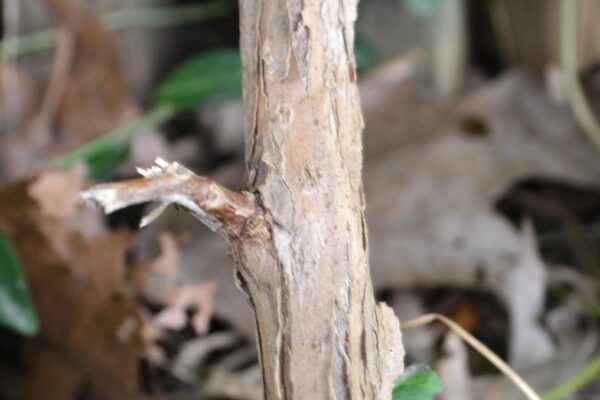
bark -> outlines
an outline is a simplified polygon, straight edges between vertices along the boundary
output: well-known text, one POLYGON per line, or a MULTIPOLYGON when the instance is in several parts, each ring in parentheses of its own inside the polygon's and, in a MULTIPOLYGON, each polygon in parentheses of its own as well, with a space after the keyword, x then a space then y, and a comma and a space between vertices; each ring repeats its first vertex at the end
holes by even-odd
POLYGON ((404 355, 398 321, 387 306, 375 302, 369 273, 363 191, 361 178, 362 158, 361 132, 363 127, 357 88, 353 50, 353 25, 356 15, 356 0, 306 0, 302 1, 240 0, 241 22, 241 50, 244 69, 244 94, 247 161, 247 192, 233 193, 175 163, 158 162, 158 166, 140 171, 146 178, 131 182, 98 186, 83 194, 83 198, 101 205, 108 211, 130 204, 151 200, 180 204, 220 234, 227 242, 237 266, 236 281, 247 297, 255 313, 266 399, 390 399, 393 379, 402 372, 404 355))
POLYGON ((237 252, 240 263, 239 274, 256 311, 267 398, 390 398, 392 381, 401 371, 402 353, 398 323, 390 309, 375 304, 367 265, 367 233, 363 214, 364 202, 361 178, 362 156, 361 133, 363 125, 357 88, 353 50, 356 0, 307 0, 303 1, 241 0, 241 49, 244 72, 245 125, 249 188, 254 193, 271 221, 271 236, 268 247, 261 255, 241 242, 237 252))

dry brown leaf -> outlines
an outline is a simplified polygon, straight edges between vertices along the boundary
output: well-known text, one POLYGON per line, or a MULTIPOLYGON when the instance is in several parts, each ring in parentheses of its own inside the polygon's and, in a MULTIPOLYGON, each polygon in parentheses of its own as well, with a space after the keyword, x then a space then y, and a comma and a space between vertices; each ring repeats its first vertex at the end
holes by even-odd
MULTIPOLYGON (((52 130, 60 104, 63 98, 72 66, 75 48, 73 34, 69 29, 62 27, 57 30, 56 39, 56 49, 53 56, 51 71, 48 78, 46 87, 38 108, 32 111, 32 115, 19 126, 18 135, 14 135, 5 139, 2 148, 5 161, 5 169, 4 173, 8 178, 20 177, 45 161, 45 152, 51 149, 55 138, 52 134, 52 130)), ((11 97, 19 95, 6 91, 5 96, 11 97)))
POLYGON ((548 333, 539 324, 540 317, 544 309, 547 274, 545 266, 538 252, 537 241, 531 222, 526 222, 523 227, 523 236, 519 258, 514 267, 505 277, 500 293, 508 307, 510 322, 510 334, 509 359, 513 367, 523 369, 543 365, 555 354, 555 348, 548 333))
POLYGON ((540 85, 529 77, 518 73, 512 73, 468 96, 451 111, 450 123, 438 126, 435 134, 412 142, 367 163, 365 170, 365 184, 374 286, 411 285, 420 282, 433 284, 472 285, 479 284, 498 289, 504 277, 514 266, 519 257, 521 246, 521 233, 502 216, 492 210, 494 203, 514 182, 531 177, 545 177, 579 183, 592 183, 600 180, 600 161, 592 148, 578 133, 568 110, 556 107, 547 97, 540 85))
POLYGON ((27 120, 31 118, 38 103, 40 89, 33 78, 24 70, 17 67, 10 63, 0 62, 0 137, 13 136, 19 132, 27 120))
POLYGON ((48 171, 41 174, 28 188, 28 195, 38 203, 41 212, 45 217, 57 219, 66 218, 72 216, 79 207, 76 202, 76 195, 84 188, 84 177, 85 171, 81 167, 73 169, 71 173, 66 173, 63 171, 48 171))
POLYGON ((44 0, 49 10, 70 28, 76 34, 77 46, 73 67, 60 109, 59 123, 63 136, 63 144, 74 147, 105 131, 121 124, 137 115, 138 111, 130 99, 122 78, 116 55, 109 37, 94 17, 79 10, 75 5, 53 0, 44 0))
POLYGON ((175 236, 168 232, 162 232, 159 236, 159 241, 161 249, 161 253, 159 257, 152 261, 151 266, 153 271, 162 275, 165 277, 173 277, 175 274, 179 265, 180 260, 179 249, 175 236))
POLYGON ((76 203, 76 194, 84 185, 83 177, 84 173, 84 166, 79 166, 69 171, 45 171, 34 178, 28 183, 26 196, 35 202, 37 207, 32 212, 40 211, 41 215, 37 222, 37 226, 48 239, 52 250, 66 261, 74 257, 73 251, 78 251, 80 245, 73 245, 77 242, 89 242, 101 234, 104 230, 101 217, 92 211, 84 209, 76 203))
MULTIPOLYGON (((132 235, 126 231, 113 232, 96 232, 93 237, 83 233, 85 225, 72 224, 78 213, 66 215, 65 211, 52 208, 54 200, 45 205, 47 191, 52 191, 48 181, 65 182, 64 177, 54 173, 36 180, 19 182, 0 187, 0 224, 15 245, 23 263, 42 329, 39 351, 58 352, 94 386, 113 394, 105 398, 130 398, 129 392, 136 388, 142 344, 139 331, 140 321, 140 306, 126 278, 127 268, 125 262, 127 249, 132 245, 132 235), (130 329, 127 334, 123 334, 124 325, 133 323, 139 329, 130 329), (40 198, 33 199, 29 193, 33 193, 40 198)), ((26 385, 35 384, 40 375, 27 376, 26 385)), ((67 183, 61 190, 72 190, 67 183)))
POLYGON ((61 400, 73 398, 81 387, 84 381, 83 372, 77 366, 70 363, 68 359, 56 352, 48 348, 34 348, 31 360, 29 360, 31 367, 27 379, 27 384, 22 389, 20 398, 27 400, 35 400, 39 399, 54 400, 61 400))
POLYGON ((3 176, 10 179, 20 178, 35 169, 102 134, 138 116, 140 112, 127 91, 110 38, 101 28, 96 18, 77 9, 76 2, 45 0, 47 7, 64 25, 58 32, 56 49, 53 54, 53 69, 47 78, 45 95, 41 96, 33 85, 28 85, 23 72, 10 70, 4 65, 0 71, 0 76, 9 82, 20 82, 18 87, 13 84, 2 88, 1 99, 14 109, 8 116, 0 112, 0 122, 11 123, 11 136, 2 138, 0 150, 3 176), (45 98, 42 102, 36 100, 41 97, 45 98))
POLYGON ((375 69, 359 82, 360 97, 365 121, 364 142, 364 153, 367 166, 371 159, 379 159, 381 155, 424 139, 436 133, 437 127, 447 124, 450 116, 448 112, 450 104, 430 100, 420 88, 415 76, 415 70, 419 61, 416 54, 409 54, 406 56, 397 58, 375 69))

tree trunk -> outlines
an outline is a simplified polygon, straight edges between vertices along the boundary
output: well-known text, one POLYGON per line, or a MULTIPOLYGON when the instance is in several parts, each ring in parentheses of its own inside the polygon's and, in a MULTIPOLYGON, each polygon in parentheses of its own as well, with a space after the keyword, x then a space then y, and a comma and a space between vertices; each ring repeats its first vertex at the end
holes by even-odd
POLYGON ((266 393, 268 399, 388 399, 391 395, 391 382, 402 371, 403 353, 398 322, 389 308, 375 303, 369 275, 363 189, 361 179, 362 156, 361 133, 363 126, 357 87, 353 49, 356 0, 240 0, 241 26, 241 50, 244 73, 245 124, 249 190, 255 195, 268 220, 270 237, 260 249, 252 242, 238 241, 235 246, 240 282, 255 309, 266 393))
POLYGON ((390 399, 393 381, 402 371, 404 353, 398 321, 389 307, 375 302, 369 274, 363 192, 361 178, 362 156, 361 133, 363 125, 358 95, 353 48, 353 24, 356 17, 356 0, 241 0, 241 49, 244 73, 245 126, 247 143, 247 192, 233 193, 177 164, 158 160, 156 166, 139 171, 146 179, 96 186, 81 195, 84 200, 99 204, 108 212, 133 204, 154 200, 182 205, 226 240, 237 266, 236 279, 255 311, 265 394, 267 399, 390 399))

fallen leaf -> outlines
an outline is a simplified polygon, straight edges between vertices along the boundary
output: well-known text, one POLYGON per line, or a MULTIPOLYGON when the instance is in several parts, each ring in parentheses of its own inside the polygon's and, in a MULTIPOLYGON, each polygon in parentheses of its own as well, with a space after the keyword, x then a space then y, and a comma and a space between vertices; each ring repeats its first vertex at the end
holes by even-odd
POLYGON ((164 232, 159 235, 159 241, 161 249, 161 255, 151 262, 151 267, 153 271, 162 275, 165 277, 173 277, 175 274, 179 265, 180 259, 179 250, 175 236, 172 233, 164 232))
MULTIPOLYGON (((375 287, 410 286, 419 283, 466 286, 479 285, 497 290, 518 259, 521 251, 522 235, 506 218, 494 210, 494 202, 517 181, 535 176, 581 183, 595 183, 600 177, 600 160, 594 150, 576 130, 576 126, 568 110, 556 106, 547 97, 542 87, 530 78, 519 73, 511 73, 471 94, 454 107, 438 109, 443 113, 449 113, 449 117, 430 117, 439 121, 448 121, 420 139, 410 132, 412 140, 367 161, 364 178, 371 249, 370 253, 375 287)), ((369 141, 368 126, 365 139, 369 141)))
MULTIPOLYGON (((1 148, 3 165, 2 172, 7 178, 14 179, 21 177, 91 140, 97 136, 136 118, 140 114, 138 108, 132 100, 124 83, 116 55, 109 37, 102 29, 94 16, 83 12, 76 7, 76 2, 45 0, 46 5, 64 25, 57 36, 57 48, 53 54, 54 60, 53 72, 46 83, 48 88, 44 96, 35 93, 35 97, 44 97, 44 102, 34 102, 33 111, 28 111, 27 123, 20 123, 15 134, 2 139, 1 148)), ((25 84, 22 88, 8 87, 3 90, 5 101, 19 104, 21 96, 30 97, 25 84)), ((0 115, 1 120, 8 120, 8 116, 0 115)), ((25 82, 25 79, 14 79, 14 82, 25 82)), ((114 164, 115 160, 105 160, 114 164)))
MULTIPOLYGON (((123 326, 137 320, 135 327, 140 327, 140 306, 127 279, 126 251, 132 244, 132 235, 126 231, 110 232, 102 231, 84 232, 86 227, 72 222, 77 219, 78 212, 68 215, 64 210, 43 204, 47 196, 34 199, 29 193, 41 194, 48 190, 47 179, 64 182, 64 177, 51 175, 42 179, 42 185, 35 179, 0 186, 0 222, 15 245, 21 257, 41 325, 41 341, 39 350, 60 353, 91 385, 102 393, 113 393, 107 398, 122 398, 137 385, 139 363, 142 347, 139 329, 130 330, 127 335, 123 335, 123 326)), ((25 378, 25 385, 37 385, 41 375, 33 373, 25 378)), ((36 351, 30 355, 34 363, 36 355, 36 351)))
POLYGON ((195 370, 199 366, 207 359, 210 353, 230 347, 238 343, 239 339, 236 335, 230 332, 220 332, 192 340, 183 345, 177 357, 172 364, 172 369, 175 375, 186 381, 190 381, 194 380, 195 370))
POLYGON ((27 379, 28 384, 24 386, 21 395, 24 400, 44 399, 53 400, 58 400, 71 399, 82 385, 84 372, 71 363, 68 359, 58 353, 47 348, 37 349, 33 353, 30 360, 31 366, 27 379))
POLYGON ((41 174, 28 188, 28 195, 37 202, 43 215, 49 218, 53 218, 58 219, 70 217, 75 213, 78 207, 76 202, 77 194, 84 188, 84 169, 81 165, 74 169, 72 173, 66 173, 62 171, 48 171, 41 174))
POLYGON ((83 12, 72 4, 68 4, 52 0, 45 0, 51 12, 75 32, 78 42, 73 66, 60 110, 59 124, 63 134, 61 138, 63 143, 75 147, 100 133, 115 127, 131 119, 139 113, 130 99, 121 75, 119 64, 108 34, 102 29, 96 18, 83 12))
POLYGON ((158 326, 165 328, 178 330, 183 328, 187 322, 187 310, 192 307, 196 308, 196 312, 192 318, 191 323, 194 329, 198 333, 205 333, 208 329, 213 307, 213 299, 217 286, 214 280, 191 286, 183 286, 171 289, 165 297, 165 303, 169 306, 155 316, 154 323, 158 326))
POLYGON ((23 69, 17 68, 10 63, 0 62, 0 104, 0 138, 4 139, 8 136, 15 136, 32 116, 38 104, 39 94, 40 88, 34 79, 23 69))
POLYGON ((443 356, 437 363, 437 368, 443 387, 441 397, 446 400, 469 400, 473 398, 471 394, 471 380, 468 361, 468 356, 466 347, 461 338, 453 332, 449 332, 446 336, 443 343, 443 356))
POLYGON ((548 334, 538 323, 545 304, 546 279, 546 268, 542 261, 538 252, 537 242, 531 223, 525 222, 523 228, 523 240, 519 259, 515 265, 505 276, 501 291, 504 301, 508 306, 510 321, 510 334, 509 359, 514 368, 523 369, 542 365, 554 355, 555 349, 548 334))
POLYGON ((152 317, 146 312, 141 312, 141 324, 140 334, 144 349, 145 356, 152 365, 161 366, 167 362, 167 357, 163 349, 156 343, 164 337, 164 329, 163 329, 155 324, 152 317))

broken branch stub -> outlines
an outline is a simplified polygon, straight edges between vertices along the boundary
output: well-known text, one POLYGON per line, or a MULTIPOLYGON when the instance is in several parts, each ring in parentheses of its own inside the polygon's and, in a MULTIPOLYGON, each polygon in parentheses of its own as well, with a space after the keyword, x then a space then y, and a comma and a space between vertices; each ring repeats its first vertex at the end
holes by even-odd
POLYGON ((132 205, 154 201, 160 202, 160 206, 142 219, 142 226, 146 225, 158 217, 165 207, 171 204, 181 206, 211 229, 230 236, 238 237, 253 231, 264 219, 263 214, 257 206, 254 196, 248 192, 236 193, 225 188, 208 178, 199 176, 176 162, 170 163, 158 158, 153 166, 146 169, 138 168, 138 172, 144 177, 121 182, 96 185, 79 194, 80 201, 90 206, 102 208, 106 214, 132 205))

